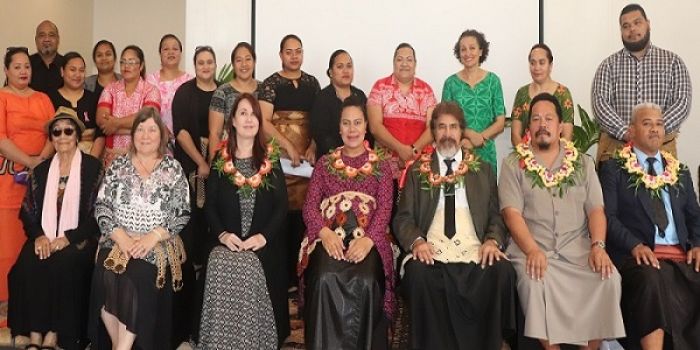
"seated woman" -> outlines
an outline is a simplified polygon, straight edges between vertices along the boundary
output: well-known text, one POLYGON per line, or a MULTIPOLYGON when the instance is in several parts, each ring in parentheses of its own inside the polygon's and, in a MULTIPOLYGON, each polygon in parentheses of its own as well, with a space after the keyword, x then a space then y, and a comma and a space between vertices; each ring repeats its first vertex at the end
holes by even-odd
POLYGON ((393 186, 391 168, 388 161, 383 161, 368 145, 365 138, 368 123, 363 102, 355 96, 350 96, 343 102, 340 121, 340 129, 343 145, 320 159, 315 166, 303 210, 304 219, 308 229, 306 238, 302 241, 300 271, 305 283, 299 283, 305 287, 304 299, 305 341, 307 349, 377 349, 388 348, 387 326, 392 314, 393 296, 393 277, 392 252, 387 232, 392 206, 393 186), (323 249, 315 249, 320 241, 323 249))
POLYGON ((228 138, 214 160, 213 170, 208 178, 206 210, 212 236, 218 240, 218 244, 210 253, 206 275, 206 283, 200 328, 199 349, 276 349, 278 345, 275 317, 283 311, 272 306, 283 301, 287 307, 287 293, 286 284, 279 285, 279 275, 283 270, 279 268, 284 262, 284 246, 280 244, 279 236, 283 227, 287 212, 287 195, 284 175, 278 162, 279 151, 276 145, 271 143, 266 144, 262 126, 262 116, 259 103, 251 93, 242 93, 233 104, 233 115, 226 131, 228 138))
POLYGON ((100 159, 104 147, 105 137, 101 130, 97 126, 95 120, 98 96, 92 92, 84 88, 85 72, 85 62, 81 55, 76 52, 69 52, 64 55, 63 65, 61 68, 61 72, 64 82, 62 87, 56 90, 49 91, 48 95, 53 105, 57 109, 61 106, 67 107, 73 109, 86 128, 84 131, 79 142, 79 149, 87 154, 100 159))
POLYGON ((168 131, 158 114, 153 108, 144 108, 136 113, 130 136, 133 141, 128 154, 116 158, 107 169, 97 197, 95 213, 101 233, 92 284, 89 330, 93 348, 108 349, 109 345, 103 343, 104 338, 99 331, 101 317, 112 344, 112 349, 131 349, 132 345, 141 349, 174 349, 170 344, 172 296, 174 291, 182 289, 182 276, 180 267, 185 257, 179 233, 189 220, 190 205, 187 180, 179 163, 171 156, 166 154, 168 131))
POLYGON ((9 276, 10 300, 8 321, 13 335, 30 336, 30 344, 25 349, 53 349, 58 345, 64 349, 84 349, 87 344, 86 339, 87 312, 90 276, 94 265, 94 256, 99 232, 94 215, 94 201, 101 175, 101 161, 83 153, 77 147, 85 126, 72 109, 60 106, 55 117, 47 123, 47 132, 56 152, 52 158, 44 161, 34 168, 20 213, 27 239, 9 276))
POLYGON ((571 94, 568 88, 562 84, 552 79, 551 75, 553 64, 553 57, 551 49, 545 43, 538 43, 531 48, 528 58, 530 74, 532 78, 532 82, 521 87, 516 94, 511 115, 511 141, 513 146, 517 146, 521 141, 526 132, 526 127, 529 122, 529 106, 533 97, 545 92, 551 94, 557 98, 562 109, 562 137, 568 140, 572 139, 574 116, 574 107, 571 94))

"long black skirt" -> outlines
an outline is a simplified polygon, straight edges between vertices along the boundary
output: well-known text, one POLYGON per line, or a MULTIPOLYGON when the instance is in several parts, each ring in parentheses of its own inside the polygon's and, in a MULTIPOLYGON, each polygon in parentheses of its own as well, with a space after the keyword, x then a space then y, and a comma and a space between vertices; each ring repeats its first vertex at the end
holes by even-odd
POLYGON ((688 265, 684 262, 678 262, 667 260, 660 260, 661 269, 657 269, 646 265, 637 265, 636 260, 631 258, 624 261, 618 268, 622 278, 622 297, 621 306, 627 337, 620 341, 625 349, 630 350, 641 349, 640 339, 656 329, 663 329, 665 333, 665 344, 675 350, 695 350, 700 349, 700 274, 693 270, 694 265, 688 265))
POLYGON ((30 332, 45 333, 49 331, 58 332, 58 346, 65 349, 84 349, 87 344, 87 335, 86 330, 90 281, 96 244, 96 240, 88 240, 79 245, 71 244, 59 251, 52 253, 48 259, 40 260, 34 252, 34 240, 29 240, 24 245, 16 262, 8 276, 9 292, 8 325, 11 329, 13 335, 29 336, 30 332))
POLYGON ((454 263, 446 264, 437 262, 433 265, 428 265, 416 260, 411 260, 405 264, 405 273, 401 287, 408 301, 410 320, 410 349, 459 349, 500 350, 503 340, 513 335, 515 331, 516 283, 515 271, 509 261, 501 260, 483 269, 475 263, 454 263))
POLYGON ((304 302, 305 344, 307 349, 384 349, 388 348, 387 325, 383 310, 383 303, 385 280, 381 258, 374 247, 364 260, 358 264, 332 259, 319 244, 310 256, 308 266, 304 274, 304 302))
POLYGON ((109 249, 99 250, 92 281, 89 322, 89 333, 92 344, 91 349, 106 350, 111 349, 111 344, 100 315, 102 309, 114 316, 131 332, 136 335, 134 348, 143 350, 158 349, 171 350, 175 347, 171 346, 172 321, 172 300, 173 292, 171 280, 170 268, 167 267, 165 286, 159 290, 156 286, 155 281, 157 274, 156 266, 142 259, 130 259, 125 272, 121 274, 117 274, 104 268, 103 264, 109 253, 109 249))

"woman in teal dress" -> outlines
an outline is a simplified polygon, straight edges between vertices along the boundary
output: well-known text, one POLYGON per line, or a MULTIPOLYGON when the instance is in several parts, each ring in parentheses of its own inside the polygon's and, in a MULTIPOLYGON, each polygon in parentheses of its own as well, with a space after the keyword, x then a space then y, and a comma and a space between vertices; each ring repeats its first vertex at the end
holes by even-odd
POLYGON ((489 52, 489 43, 481 32, 472 29, 462 32, 454 48, 455 57, 464 65, 463 69, 447 78, 443 86, 442 101, 456 101, 464 111, 467 125, 462 143, 466 147, 473 147, 480 158, 490 164, 496 171, 497 164, 496 147, 493 139, 504 130, 505 122, 505 108, 501 83, 497 75, 482 68, 481 64, 486 60, 489 52))
POLYGON ((573 131, 574 111, 572 96, 568 88, 551 78, 553 56, 551 50, 546 44, 538 43, 532 47, 528 56, 529 66, 532 82, 522 87, 517 91, 514 102, 513 109, 511 113, 511 141, 513 146, 517 145, 525 134, 529 120, 529 109, 530 101, 537 95, 541 93, 550 93, 558 100, 562 110, 562 137, 571 141, 573 131))

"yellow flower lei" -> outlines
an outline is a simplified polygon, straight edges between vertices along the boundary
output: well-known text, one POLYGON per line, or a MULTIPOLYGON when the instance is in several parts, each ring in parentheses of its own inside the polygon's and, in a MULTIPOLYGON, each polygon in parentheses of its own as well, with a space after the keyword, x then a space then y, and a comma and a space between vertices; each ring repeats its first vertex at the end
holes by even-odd
POLYGON ((553 172, 538 163, 531 148, 530 138, 527 134, 520 143, 515 148, 514 152, 519 159, 519 164, 520 168, 525 170, 525 174, 532 179, 534 185, 548 190, 557 189, 560 197, 569 186, 575 185, 575 175, 581 168, 581 159, 580 154, 573 142, 560 138, 560 142, 564 144, 564 158, 561 166, 557 171, 553 172))
POLYGON ((644 168, 639 162, 636 154, 633 150, 633 143, 628 143, 616 152, 614 157, 622 168, 625 169, 630 176, 631 187, 638 189, 641 184, 650 191, 652 198, 660 198, 662 190, 669 186, 674 186, 678 183, 680 171, 683 165, 670 153, 665 151, 660 151, 662 157, 666 164, 662 173, 655 176, 650 175, 645 172, 644 168))

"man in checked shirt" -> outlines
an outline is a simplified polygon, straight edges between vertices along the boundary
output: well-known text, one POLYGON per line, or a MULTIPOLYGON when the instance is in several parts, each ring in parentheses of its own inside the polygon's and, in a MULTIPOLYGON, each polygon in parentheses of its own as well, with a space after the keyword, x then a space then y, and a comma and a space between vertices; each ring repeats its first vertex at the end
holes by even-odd
POLYGON ((625 48, 614 53, 603 61, 598 68, 592 85, 592 97, 593 111, 601 129, 596 160, 599 163, 611 158, 616 150, 630 140, 628 130, 633 106, 643 102, 650 102, 660 105, 663 111, 666 135, 661 149, 676 155, 676 140, 681 125, 688 116, 691 108, 692 88, 689 74, 683 60, 674 53, 651 44, 650 39, 650 23, 643 8, 637 4, 629 4, 622 9, 619 19, 622 41, 625 48))

